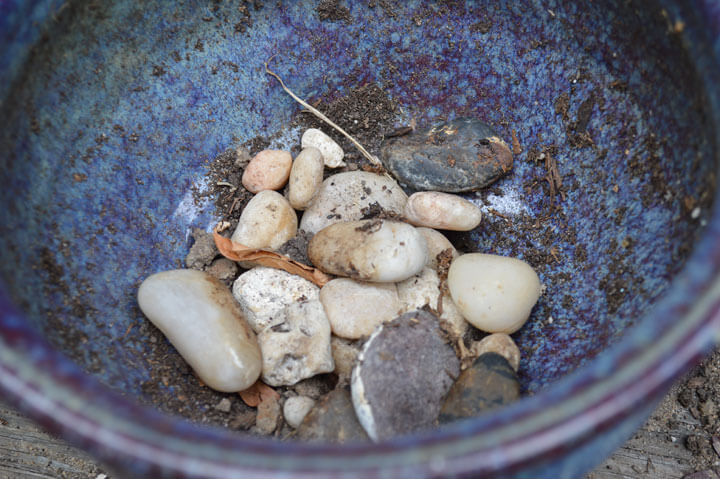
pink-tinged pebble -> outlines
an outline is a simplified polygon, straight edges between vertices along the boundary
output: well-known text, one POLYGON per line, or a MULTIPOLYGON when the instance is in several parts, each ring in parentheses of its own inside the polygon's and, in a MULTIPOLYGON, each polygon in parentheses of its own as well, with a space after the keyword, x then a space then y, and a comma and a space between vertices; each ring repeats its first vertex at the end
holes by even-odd
POLYGON ((243 173, 242 179, 242 183, 245 188, 252 193, 257 193, 264 190, 278 190, 284 186, 287 182, 289 177, 292 165, 292 157, 290 153, 282 150, 263 150, 256 155, 250 162, 243 173))

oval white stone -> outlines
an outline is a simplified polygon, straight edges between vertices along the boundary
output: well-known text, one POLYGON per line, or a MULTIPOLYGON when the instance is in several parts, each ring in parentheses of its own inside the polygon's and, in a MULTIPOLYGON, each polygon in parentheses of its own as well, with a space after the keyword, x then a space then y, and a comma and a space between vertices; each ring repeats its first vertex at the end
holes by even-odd
POLYGON ((481 210, 471 202, 457 195, 434 191, 414 193, 410 196, 404 210, 404 214, 407 221, 415 225, 454 231, 469 231, 478 226, 481 220, 481 210))
POLYGON ((233 295, 239 304, 249 324, 255 332, 259 333, 283 318, 282 313, 285 307, 297 301, 318 301, 319 293, 319 288, 311 282, 293 274, 277 269, 266 267, 255 267, 239 276, 233 285, 233 295))
POLYGON ((301 139, 301 145, 303 149, 310 147, 317 148, 322 154, 325 166, 332 168, 338 168, 346 165, 343 161, 344 153, 341 147, 325 133, 318 129, 311 128, 305 131, 301 139))
POLYGON ((350 222, 337 223, 318 232, 310 241, 308 247, 308 255, 313 264, 328 273, 364 281, 379 282, 394 282, 401 281, 421 271, 427 261, 427 247, 423 237, 413 226, 400 222, 381 220, 363 220, 350 222))
POLYGON ((152 275, 143 281, 138 292, 138 302, 141 309, 151 322, 160 329, 206 385, 219 391, 228 392, 238 392, 250 387, 260 376, 262 361, 256 337, 244 318, 243 314, 227 288, 216 279, 202 272, 193 270, 173 270, 152 275))
POLYGON ((297 234, 297 215, 286 199, 278 191, 264 190, 255 195, 248 203, 242 213, 237 226, 231 238, 233 241, 252 248, 262 248, 277 249, 297 234))
POLYGON ((425 238, 428 249, 428 260, 427 267, 437 270, 438 266, 438 260, 437 256, 442 252, 448 249, 451 250, 452 259, 456 258, 459 255, 456 249, 448 239, 440 232, 431 228, 423 227, 418 227, 417 229, 423 236, 425 238))
POLYGON ((511 334, 519 329, 528 318, 541 293, 541 283, 535 271, 526 263, 518 259, 489 254, 473 253, 459 256, 451 264, 448 275, 448 286, 453 299, 464 318, 479 329, 487 332, 511 334))
POLYGON ((315 403, 313 399, 306 396, 294 396, 287 399, 283 407, 283 412, 286 422, 293 428, 297 428, 302 422, 305 417, 313 407, 315 403))
POLYGON ((356 339, 370 335, 378 324, 394 319, 398 314, 399 303, 395 284, 389 283, 367 283, 345 278, 337 278, 328 282, 320 291, 320 300, 324 307, 333 332, 337 336, 350 339, 356 339))
POLYGON ((290 174, 288 186, 288 199, 291 206, 298 210, 305 210, 319 189, 323 180, 324 166, 322 154, 317 148, 309 147, 302 150, 294 160, 290 174))
POLYGON ((407 196, 397 183, 390 178, 372 173, 359 171, 341 173, 328 177, 322 184, 312 203, 304 213, 300 223, 300 228, 310 233, 315 233, 332 224, 343 221, 353 221, 360 220, 369 207, 375 204, 384 210, 401 215, 407 201, 407 196))

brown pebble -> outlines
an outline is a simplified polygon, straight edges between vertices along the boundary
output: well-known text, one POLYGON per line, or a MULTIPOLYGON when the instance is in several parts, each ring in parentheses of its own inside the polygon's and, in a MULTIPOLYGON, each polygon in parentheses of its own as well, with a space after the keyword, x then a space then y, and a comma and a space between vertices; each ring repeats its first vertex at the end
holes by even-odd
POLYGON ((298 428, 296 436, 300 439, 307 441, 327 442, 332 443, 361 442, 367 442, 369 438, 356 418, 350 394, 345 387, 339 387, 323 397, 307 415, 298 428))

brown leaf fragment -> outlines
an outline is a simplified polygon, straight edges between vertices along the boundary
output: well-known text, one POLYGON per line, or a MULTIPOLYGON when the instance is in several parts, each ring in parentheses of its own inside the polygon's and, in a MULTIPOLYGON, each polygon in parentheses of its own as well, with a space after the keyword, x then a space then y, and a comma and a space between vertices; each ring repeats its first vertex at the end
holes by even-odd
POLYGON ((217 230, 213 232, 215 243, 220 253, 225 257, 234 261, 251 261, 264 266, 283 270, 289 273, 297 275, 315 284, 320 287, 324 286, 331 278, 320 270, 303 264, 293 260, 288 257, 272 251, 244 246, 220 235, 217 230))
POLYGON ((249 388, 243 391, 239 392, 239 394, 244 403, 250 407, 257 407, 262 402, 268 400, 277 400, 280 396, 276 391, 259 380, 249 388))

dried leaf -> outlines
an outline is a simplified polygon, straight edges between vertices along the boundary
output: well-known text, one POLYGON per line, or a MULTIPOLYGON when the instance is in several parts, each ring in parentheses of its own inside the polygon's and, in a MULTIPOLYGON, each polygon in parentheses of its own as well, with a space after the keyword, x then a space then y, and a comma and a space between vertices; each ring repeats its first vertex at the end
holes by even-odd
POLYGON ((251 261, 264 266, 281 269, 289 273, 297 275, 321 287, 325 285, 331 279, 328 275, 317 269, 293 260, 286 256, 270 251, 256 248, 252 248, 236 243, 214 231, 213 234, 216 246, 222 255, 227 258, 234 261, 251 261))
POLYGON ((241 398, 249 407, 257 407, 262 402, 269 400, 277 400, 281 396, 276 391, 259 380, 249 388, 243 391, 239 392, 241 398))

